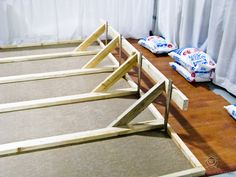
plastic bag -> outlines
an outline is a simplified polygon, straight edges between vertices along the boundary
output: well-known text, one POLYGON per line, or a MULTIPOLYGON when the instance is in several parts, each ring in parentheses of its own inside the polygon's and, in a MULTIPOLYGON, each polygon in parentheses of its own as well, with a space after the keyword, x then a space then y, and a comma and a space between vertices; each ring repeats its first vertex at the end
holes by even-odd
POLYGON ((170 62, 169 65, 180 74, 188 81, 191 82, 204 82, 211 81, 212 76, 212 72, 199 72, 191 73, 186 69, 182 66, 176 62, 170 62))
POLYGON ((191 73, 202 72, 207 72, 211 71, 215 69, 216 65, 214 61, 209 55, 202 51, 196 48, 180 48, 182 49, 177 49, 169 53, 169 57, 170 55, 174 60, 180 64, 185 68, 191 73))
POLYGON ((232 117, 236 120, 236 104, 232 105, 224 106, 224 107, 232 117))
POLYGON ((142 46, 148 49, 153 53, 158 54, 167 53, 171 51, 176 49, 176 48, 173 44, 166 41, 163 37, 157 36, 148 36, 150 37, 146 37, 139 40, 138 43, 142 46))

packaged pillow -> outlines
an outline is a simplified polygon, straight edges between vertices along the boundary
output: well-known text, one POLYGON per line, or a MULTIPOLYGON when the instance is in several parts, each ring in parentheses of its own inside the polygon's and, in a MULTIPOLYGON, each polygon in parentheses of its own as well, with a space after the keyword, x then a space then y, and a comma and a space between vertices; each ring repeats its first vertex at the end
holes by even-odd
POLYGON ((169 53, 169 57, 170 55, 175 61, 179 63, 191 73, 202 72, 207 72, 211 71, 215 69, 216 65, 214 61, 209 55, 202 51, 196 48, 179 48, 181 49, 177 49, 169 53))
POLYGON ((176 48, 173 44, 166 41, 165 38, 158 36, 148 36, 150 37, 146 37, 139 40, 138 43, 142 46, 148 49, 153 53, 158 54, 167 53, 171 51, 176 49, 176 48))
POLYGON ((224 107, 233 118, 236 119, 236 104, 232 105, 224 106, 224 107))
POLYGON ((212 75, 212 73, 210 72, 199 72, 191 73, 186 69, 178 63, 176 62, 170 62, 169 65, 180 74, 188 81, 191 82, 204 82, 211 81, 212 75))

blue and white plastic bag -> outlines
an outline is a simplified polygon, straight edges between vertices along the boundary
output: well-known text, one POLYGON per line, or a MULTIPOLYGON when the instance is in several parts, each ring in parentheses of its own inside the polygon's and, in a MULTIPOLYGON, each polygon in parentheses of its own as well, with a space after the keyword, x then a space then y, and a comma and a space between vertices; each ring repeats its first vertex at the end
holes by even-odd
POLYGON ((182 66, 176 62, 170 62, 169 65, 180 74, 188 81, 191 82, 203 82, 210 81, 212 76, 211 77, 212 73, 210 72, 201 72, 191 73, 186 69, 182 66))
POLYGON ((183 66, 185 68, 191 73, 198 72, 207 72, 211 71, 215 69, 216 65, 214 61, 209 55, 202 51, 196 48, 181 48, 173 51, 168 54, 170 56, 177 62, 183 66))
POLYGON ((232 117, 236 120, 236 104, 232 105, 224 106, 224 107, 232 117))
POLYGON ((157 36, 148 36, 150 37, 146 37, 139 40, 138 43, 142 46, 146 48, 152 52, 153 53, 158 54, 167 53, 171 51, 176 49, 176 47, 171 43, 166 41, 163 37, 157 36))
POLYGON ((169 57, 170 56, 176 61, 170 63, 170 66, 178 72, 187 80, 190 82, 204 82, 211 81, 214 75, 214 70, 216 66, 216 65, 213 59, 207 54, 200 50, 196 48, 182 48, 173 51, 169 53, 169 57))

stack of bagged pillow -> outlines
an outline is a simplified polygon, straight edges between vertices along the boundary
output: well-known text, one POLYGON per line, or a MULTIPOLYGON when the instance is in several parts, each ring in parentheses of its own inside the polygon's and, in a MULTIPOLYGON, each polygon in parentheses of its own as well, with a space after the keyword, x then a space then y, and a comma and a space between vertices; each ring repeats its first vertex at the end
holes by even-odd
POLYGON ((214 72, 216 65, 213 59, 207 54, 201 50, 196 48, 181 48, 173 51, 169 53, 169 57, 170 55, 175 61, 176 62, 171 62, 169 63, 171 67, 182 75, 187 81, 192 82, 202 82, 211 81, 214 75, 214 72))
MULTIPOLYGON (((211 81, 214 75, 214 71, 216 66, 216 64, 212 58, 207 54, 201 50, 196 48, 187 47, 178 49, 171 43, 166 41, 165 38, 158 36, 151 36, 144 38, 140 39, 138 43, 144 47, 148 49, 153 53, 157 54, 168 53, 168 55, 172 57, 175 61, 169 63, 170 66, 184 77, 187 81, 192 82, 206 82, 211 81)), ((236 120, 236 104, 225 106, 224 107, 232 117, 236 120)))
POLYGON ((196 48, 186 48, 188 47, 178 49, 171 43, 167 41, 164 37, 158 36, 151 36, 140 39, 138 43, 144 47, 148 49, 153 53, 158 54, 168 53, 175 61, 176 62, 171 62, 169 63, 171 67, 183 76, 187 81, 192 82, 204 82, 211 81, 214 75, 214 72, 216 65, 213 59, 207 54, 201 50, 196 48))
POLYGON ((167 53, 177 48, 171 43, 167 41, 164 37, 158 36, 148 36, 150 37, 146 37, 139 40, 138 43, 142 46, 146 48, 152 52, 152 53, 159 54, 167 53))

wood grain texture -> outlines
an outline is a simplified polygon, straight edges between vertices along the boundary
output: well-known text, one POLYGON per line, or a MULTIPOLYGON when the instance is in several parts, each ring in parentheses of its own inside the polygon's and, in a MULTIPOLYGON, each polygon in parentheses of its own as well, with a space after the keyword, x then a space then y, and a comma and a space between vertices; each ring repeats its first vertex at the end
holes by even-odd
MULTIPOLYGON (((137 40, 129 39, 129 42, 137 49, 144 54, 144 56, 168 78, 172 79, 174 84, 190 99, 188 111, 181 111, 176 105, 172 104, 170 108, 170 115, 169 122, 171 126, 206 169, 206 175, 212 175, 236 170, 236 141, 235 137, 236 127, 236 121, 232 119, 228 113, 224 110, 223 106, 230 104, 225 99, 220 96, 215 94, 212 90, 210 90, 207 83, 189 83, 181 76, 169 66, 169 62, 173 61, 169 56, 161 55, 154 55, 146 49, 137 44, 137 40), (209 163, 212 158, 215 163, 211 164, 209 163)), ((142 78, 142 89, 146 91, 153 86, 153 80, 144 74, 142 78)), ((156 100, 155 105, 162 114, 164 112, 165 98, 163 96, 156 100)), ((130 72, 130 73, 135 81, 137 81, 137 69, 130 72)), ((118 51, 113 52, 118 59, 118 51)))
POLYGON ((101 50, 96 50, 92 51, 84 51, 70 52, 52 53, 48 54, 34 55, 24 56, 12 57, 0 58, 0 64, 5 63, 21 62, 26 61, 34 61, 38 60, 53 59, 65 57, 69 57, 82 56, 92 55, 96 54, 101 50))
POLYGON ((82 69, 78 69, 68 70, 49 72, 44 73, 40 73, 21 75, 10 76, 4 77, 0 77, 0 84, 10 83, 21 82, 29 81, 38 80, 48 79, 65 77, 72 76, 85 75, 102 73, 111 72, 112 72, 117 68, 114 66, 108 66, 104 67, 96 68, 82 69))

